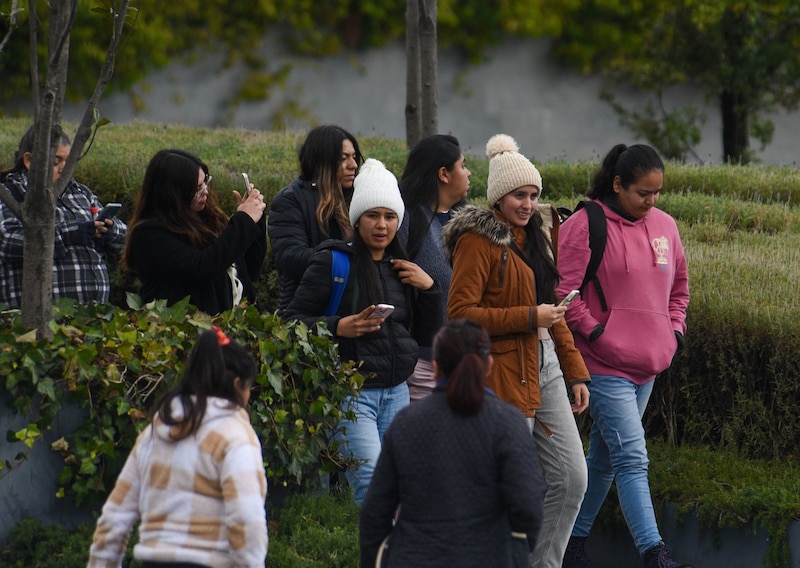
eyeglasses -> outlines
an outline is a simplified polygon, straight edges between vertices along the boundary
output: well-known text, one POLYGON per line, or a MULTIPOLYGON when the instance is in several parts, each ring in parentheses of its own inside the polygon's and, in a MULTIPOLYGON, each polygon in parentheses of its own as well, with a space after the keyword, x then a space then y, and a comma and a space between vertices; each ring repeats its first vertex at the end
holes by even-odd
POLYGON ((205 178, 203 183, 198 185, 197 190, 197 194, 199 194, 210 187, 213 177, 213 176, 206 174, 205 178))

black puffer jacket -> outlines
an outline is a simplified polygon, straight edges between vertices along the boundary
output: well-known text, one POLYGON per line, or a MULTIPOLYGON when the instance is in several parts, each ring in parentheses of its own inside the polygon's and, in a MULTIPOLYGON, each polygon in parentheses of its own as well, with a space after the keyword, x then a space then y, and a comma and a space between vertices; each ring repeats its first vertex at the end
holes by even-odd
POLYGON ((324 319, 339 345, 339 352, 342 359, 364 362, 358 371, 368 377, 363 388, 387 388, 402 383, 412 373, 418 358, 418 344, 430 345, 435 334, 441 324, 440 318, 436 317, 441 294, 437 284, 425 292, 402 284, 392 268, 388 257, 376 263, 379 269, 382 288, 381 302, 395 306, 395 310, 382 325, 380 330, 353 339, 336 336, 335 332, 341 318, 358 312, 366 306, 354 306, 355 275, 353 250, 342 241, 329 240, 321 244, 313 255, 294 296, 284 315, 288 319, 298 319, 311 326, 324 319), (350 274, 336 316, 323 316, 332 292, 332 248, 348 252, 351 260, 350 274))
POLYGON ((316 211, 319 201, 319 194, 311 182, 296 178, 291 184, 280 191, 271 202, 268 224, 268 231, 275 264, 280 276, 280 286, 278 309, 283 310, 288 306, 309 263, 315 248, 327 239, 344 239, 343 231, 333 219, 327 235, 320 229, 316 219, 316 211))

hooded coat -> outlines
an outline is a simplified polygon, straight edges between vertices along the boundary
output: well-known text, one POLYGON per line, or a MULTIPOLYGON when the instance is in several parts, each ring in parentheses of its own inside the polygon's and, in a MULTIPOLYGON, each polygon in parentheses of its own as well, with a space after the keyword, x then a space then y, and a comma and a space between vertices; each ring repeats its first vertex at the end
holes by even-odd
MULTIPOLYGON (((447 311, 448 318, 468 318, 482 325, 490 335, 493 366, 487 385, 502 399, 515 405, 528 417, 533 417, 541 404, 539 381, 537 302, 534 275, 525 261, 512 251, 512 241, 523 251, 526 234, 523 228, 511 226, 499 212, 467 206, 455 215, 443 230, 444 248, 453 268, 447 311)), ((566 380, 571 384, 589 381, 589 373, 574 343, 572 334, 563 319, 549 329, 566 380)), ((539 213, 545 222, 542 228, 557 249, 559 223, 557 213, 550 205, 539 205, 539 213)))
MULTIPOLYGON (((675 220, 669 214, 653 207, 646 217, 634 220, 627 219, 597 199, 607 220, 607 244, 596 274, 607 302, 608 311, 604 311, 594 286, 587 286, 580 297, 570 305, 566 318, 575 333, 575 341, 593 375, 623 376, 637 384, 644 384, 669 367, 678 347, 677 332, 682 336, 686 331, 686 313, 689 301, 688 269, 684 251, 675 220), (589 339, 596 325, 604 325, 604 332, 593 341, 589 339)), ((583 279, 591 252, 588 246, 588 216, 584 209, 572 215, 565 224, 558 265, 562 278, 558 288, 562 293, 573 287, 577 288, 583 279)))
MULTIPOLYGON (((209 396, 205 414, 196 433, 177 441, 173 435, 181 427, 166 425, 157 414, 152 423, 139 435, 98 520, 87 568, 115 568, 120 566, 129 535, 137 521, 141 520, 138 543, 133 550, 136 559, 156 562, 189 563, 219 567, 263 568, 268 544, 265 502, 267 487, 260 442, 251 424, 246 410, 224 399, 209 396)), ((184 410, 177 397, 172 402, 173 417, 180 420, 184 410)))

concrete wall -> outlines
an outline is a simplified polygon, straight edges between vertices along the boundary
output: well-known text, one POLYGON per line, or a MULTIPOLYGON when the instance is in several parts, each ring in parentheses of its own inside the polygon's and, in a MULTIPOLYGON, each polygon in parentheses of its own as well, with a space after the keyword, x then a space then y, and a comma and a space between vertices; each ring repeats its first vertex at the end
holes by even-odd
MULTIPOLYGON (((35 444, 28 457, 19 467, 9 472, 5 470, 0 471, 6 475, 0 479, 0 547, 7 540, 9 530, 19 521, 28 518, 35 518, 44 522, 70 526, 92 518, 89 510, 75 508, 70 499, 56 498, 57 478, 65 464, 59 453, 50 450, 50 444, 75 430, 83 419, 85 412, 75 407, 63 410, 53 428, 44 434, 44 442, 35 444)), ((8 397, 4 392, 0 397, 0 460, 13 460, 18 453, 28 449, 23 443, 10 443, 6 441, 6 432, 10 430, 15 432, 27 426, 25 418, 12 412, 8 404, 8 397)))
MULTIPOLYGON (((405 57, 402 43, 392 43, 386 47, 328 57, 298 57, 289 54, 276 42, 266 38, 261 54, 267 57, 270 71, 288 63, 292 67, 284 88, 276 90, 269 100, 247 103, 231 108, 226 103, 247 71, 239 65, 223 69, 221 56, 206 52, 199 54, 193 64, 175 64, 150 76, 133 90, 144 107, 139 111, 130 97, 121 93, 106 97, 101 104, 102 115, 121 123, 137 118, 159 122, 206 126, 238 126, 254 129, 269 129, 275 115, 291 103, 307 114, 288 121, 291 128, 307 128, 310 124, 337 123, 360 135, 377 135, 405 139, 405 57)), ((620 126, 611 108, 596 97, 603 83, 598 76, 583 76, 554 63, 549 55, 549 42, 542 40, 508 40, 487 52, 484 63, 473 65, 451 50, 439 53, 439 129, 459 137, 468 154, 483 155, 486 141, 494 133, 505 132, 518 139, 524 153, 539 162, 555 159, 586 160, 599 158, 616 142, 635 143, 630 133, 620 126)), ((706 105, 699 90, 688 88, 669 89, 668 107, 691 103, 705 110, 708 119, 697 152, 705 163, 721 163, 721 124, 716 107, 706 105)), ((776 129, 774 142, 760 156, 765 163, 796 163, 799 156, 794 134, 800 129, 800 113, 775 115, 776 129)), ((615 93, 621 102, 641 108, 642 96, 624 87, 615 87, 615 93)), ((83 107, 68 108, 67 118, 77 118, 83 107)))

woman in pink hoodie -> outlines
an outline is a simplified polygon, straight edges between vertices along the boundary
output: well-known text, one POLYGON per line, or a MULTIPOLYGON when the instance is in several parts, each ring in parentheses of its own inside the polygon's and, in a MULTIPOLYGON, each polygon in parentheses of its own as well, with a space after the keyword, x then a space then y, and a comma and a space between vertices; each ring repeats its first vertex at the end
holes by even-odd
MULTIPOLYGON (((589 406, 593 421, 587 460, 589 476, 588 486, 564 560, 564 567, 592 568, 583 547, 612 482, 616 480, 621 509, 646 568, 674 568, 687 565, 674 562, 660 535, 653 510, 648 481, 648 457, 641 419, 651 393, 656 375, 668 368, 676 351, 683 347, 689 291, 687 266, 675 219, 655 207, 664 181, 664 163, 650 146, 618 144, 607 154, 587 196, 602 208, 607 228, 606 248, 596 273, 602 292, 588 284, 566 312, 566 320, 591 375, 589 406)), ((559 297, 581 287, 590 257, 588 215, 585 208, 572 215, 561 227, 557 266, 562 278, 558 286, 559 297)))

